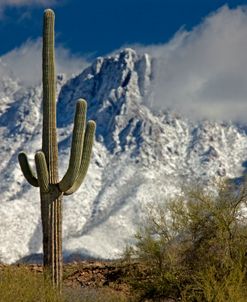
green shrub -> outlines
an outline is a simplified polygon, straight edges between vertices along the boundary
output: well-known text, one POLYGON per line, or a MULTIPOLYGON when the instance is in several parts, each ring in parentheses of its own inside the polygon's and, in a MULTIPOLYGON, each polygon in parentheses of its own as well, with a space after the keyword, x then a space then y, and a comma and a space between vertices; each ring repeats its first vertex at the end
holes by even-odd
POLYGON ((135 248, 134 257, 138 259, 139 263, 129 279, 132 286, 138 292, 140 300, 144 298, 153 298, 170 297, 176 299, 180 297, 180 301, 202 301, 215 302, 232 301, 236 302, 247 301, 246 263, 247 240, 247 220, 244 214, 247 200, 247 189, 245 184, 240 187, 225 182, 220 184, 215 191, 208 191, 204 188, 199 188, 192 190, 188 190, 181 196, 160 205, 150 206, 147 210, 146 220, 136 236, 137 242, 135 248))

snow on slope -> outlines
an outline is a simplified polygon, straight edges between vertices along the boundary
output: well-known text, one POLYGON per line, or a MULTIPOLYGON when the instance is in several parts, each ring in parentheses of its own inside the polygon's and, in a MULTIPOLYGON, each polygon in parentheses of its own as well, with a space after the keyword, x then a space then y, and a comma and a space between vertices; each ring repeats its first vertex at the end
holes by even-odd
MULTIPOLYGON (((224 123, 214 123, 206 121, 195 124, 171 112, 155 113, 146 106, 150 91, 150 83, 154 80, 152 70, 153 62, 149 55, 139 55, 131 49, 126 49, 115 55, 98 59, 78 76, 66 82, 64 76, 59 76, 58 119, 60 176, 66 170, 68 161, 73 117, 76 99, 85 98, 88 102, 88 117, 97 121, 97 131, 92 160, 87 177, 79 191, 74 194, 64 198, 63 218, 64 246, 64 255, 68 257, 73 254, 92 257, 114 258, 120 256, 125 245, 132 240, 136 227, 142 216, 142 211, 146 203, 160 201, 177 191, 181 182, 202 179, 207 180, 213 177, 227 176, 232 178, 241 176, 245 168, 247 141, 246 133, 233 125, 224 123)), ((35 151, 41 147, 41 87, 22 89, 14 78, 5 78, 0 85, 1 104, 0 109, 0 134, 2 138, 0 146, 0 189, 1 193, 0 212, 0 262, 14 262, 30 254, 42 253, 39 192, 25 181, 17 163, 17 154, 22 150, 26 150, 32 160, 35 151)))

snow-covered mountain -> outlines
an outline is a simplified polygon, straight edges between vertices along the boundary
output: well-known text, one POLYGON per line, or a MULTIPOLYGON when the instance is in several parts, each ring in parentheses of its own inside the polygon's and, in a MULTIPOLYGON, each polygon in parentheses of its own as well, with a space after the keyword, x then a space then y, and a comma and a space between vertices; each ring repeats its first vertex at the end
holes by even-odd
MULTIPOLYGON (((148 54, 140 55, 131 49, 125 49, 119 53, 105 58, 99 58, 79 75, 67 81, 64 75, 58 76, 58 119, 60 176, 67 169, 75 103, 78 98, 85 98, 88 102, 88 118, 95 120, 97 124, 96 140, 93 151, 93 155, 88 174, 80 190, 74 194, 64 198, 63 214, 64 256, 75 254, 92 257, 114 258, 120 256, 125 245, 133 240, 133 235, 143 214, 143 209, 147 203, 162 201, 168 196, 177 192, 181 184, 188 181, 202 180, 206 181, 215 177, 227 176, 232 178, 239 177, 244 173, 247 156, 247 136, 245 132, 233 124, 209 122, 192 122, 169 111, 158 113, 148 107, 148 100, 152 97, 153 69, 154 61, 148 54)), ((4 77, 0 84, 1 103, 0 108, 0 190, 1 194, 0 209, 0 262, 15 262, 29 255, 42 253, 39 192, 25 181, 17 162, 17 154, 24 149, 32 159, 36 150, 40 149, 42 124, 41 105, 41 87, 22 88, 16 78, 4 77)))

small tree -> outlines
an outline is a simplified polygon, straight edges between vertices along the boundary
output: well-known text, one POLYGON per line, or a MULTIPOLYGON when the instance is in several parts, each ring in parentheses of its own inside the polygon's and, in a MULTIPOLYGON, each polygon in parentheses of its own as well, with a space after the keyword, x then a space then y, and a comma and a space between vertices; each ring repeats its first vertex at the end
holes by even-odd
POLYGON ((247 245, 247 219, 245 212, 247 197, 247 187, 245 183, 238 188, 227 181, 219 185, 216 190, 210 192, 204 188, 188 190, 181 196, 165 203, 148 208, 145 222, 138 232, 135 255, 139 260, 139 267, 132 272, 131 285, 138 290, 140 297, 168 297, 179 298, 183 301, 210 301, 214 302, 233 301, 247 301, 246 280, 246 267, 247 261, 246 257, 247 245))

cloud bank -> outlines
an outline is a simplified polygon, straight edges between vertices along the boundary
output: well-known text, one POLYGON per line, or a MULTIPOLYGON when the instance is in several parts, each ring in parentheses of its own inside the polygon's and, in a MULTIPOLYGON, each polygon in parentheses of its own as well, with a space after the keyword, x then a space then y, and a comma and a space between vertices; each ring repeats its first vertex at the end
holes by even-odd
POLYGON ((240 7, 232 10, 225 6, 216 12, 205 18, 203 22, 191 31, 180 30, 167 44, 142 47, 136 47, 141 52, 149 52, 154 59, 154 80, 151 89, 151 95, 149 99, 149 103, 156 108, 161 109, 169 108, 190 118, 197 119, 214 119, 240 121, 247 122, 247 11, 246 7, 240 7))
MULTIPOLYGON (((1 62, 0 67, 0 74, 4 75, 8 74, 11 78, 16 79, 16 78, 25 86, 33 86, 41 83, 42 75, 42 40, 41 38, 34 41, 30 40, 26 42, 18 48, 15 49, 4 55, 0 58, 1 62)), ((71 53, 70 51, 62 46, 57 46, 55 51, 56 53, 56 69, 57 73, 64 73, 68 76, 79 73, 88 65, 88 62, 84 59, 71 53)))

